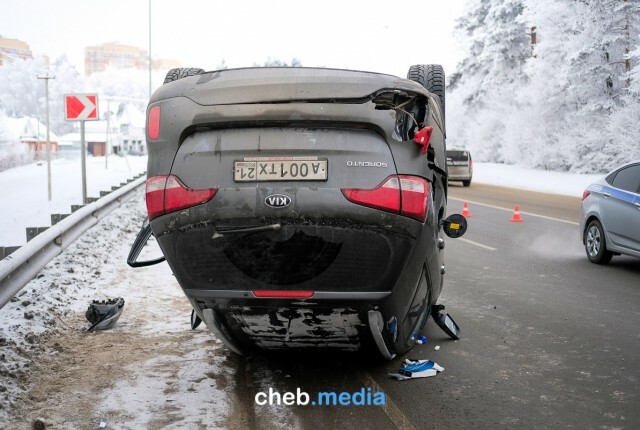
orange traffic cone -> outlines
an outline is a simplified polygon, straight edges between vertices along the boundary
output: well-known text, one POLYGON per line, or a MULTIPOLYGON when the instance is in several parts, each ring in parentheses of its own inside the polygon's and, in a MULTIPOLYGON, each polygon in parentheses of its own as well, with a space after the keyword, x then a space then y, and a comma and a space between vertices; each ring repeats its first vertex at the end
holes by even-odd
POLYGON ((464 202, 462 214, 465 218, 471 218, 472 216, 469 211, 468 204, 467 202, 464 202))
POLYGON ((521 218, 520 214, 519 207, 518 205, 515 205, 514 212, 512 219, 510 219, 510 222, 521 222, 525 221, 521 218))

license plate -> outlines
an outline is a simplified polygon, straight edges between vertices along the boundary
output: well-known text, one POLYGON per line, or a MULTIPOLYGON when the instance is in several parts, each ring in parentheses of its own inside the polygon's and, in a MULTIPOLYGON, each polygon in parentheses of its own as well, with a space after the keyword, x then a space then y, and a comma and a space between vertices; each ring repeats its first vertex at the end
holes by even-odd
POLYGON ((316 157, 248 157, 241 161, 234 161, 234 181, 239 182, 268 181, 326 181, 328 176, 328 161, 319 159, 316 157))

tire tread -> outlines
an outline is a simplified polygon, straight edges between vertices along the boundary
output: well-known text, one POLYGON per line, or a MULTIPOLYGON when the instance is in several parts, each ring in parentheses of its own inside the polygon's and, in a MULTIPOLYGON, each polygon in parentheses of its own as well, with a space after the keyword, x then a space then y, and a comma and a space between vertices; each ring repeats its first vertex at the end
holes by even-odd
POLYGON ((175 68, 168 71, 166 75, 164 80, 163 85, 189 76, 194 76, 202 74, 204 70, 200 68, 175 68))
POLYGON ((444 116, 445 108, 445 74, 442 65, 432 64, 422 65, 415 65, 411 66, 406 77, 409 79, 419 83, 429 91, 438 96, 444 116))

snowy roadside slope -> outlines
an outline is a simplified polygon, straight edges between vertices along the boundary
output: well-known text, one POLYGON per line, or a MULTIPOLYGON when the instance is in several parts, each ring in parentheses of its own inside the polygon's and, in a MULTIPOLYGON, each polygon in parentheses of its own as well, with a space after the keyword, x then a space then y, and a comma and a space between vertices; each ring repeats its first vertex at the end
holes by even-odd
POLYGON ((577 197, 581 197, 583 192, 590 184, 604 176, 600 174, 578 174, 531 169, 513 165, 473 162, 473 183, 478 183, 512 188, 577 197))
MULTIPOLYGON (((52 201, 48 202, 47 183, 47 169, 46 162, 34 163, 0 172, 0 242, 0 246, 20 246, 27 242, 25 228, 51 226, 51 213, 70 213, 70 205, 82 203, 82 188, 80 160, 71 160, 61 159, 52 161, 52 201)), ((110 190, 112 186, 117 185, 141 173, 146 171, 147 157, 130 156, 126 157, 110 156, 108 162, 108 169, 105 169, 105 157, 87 157, 87 193, 89 197, 99 197, 101 191, 110 190)))
MULTIPOLYGON (((258 406, 253 399, 257 391, 294 391, 298 382, 291 380, 287 363, 240 358, 225 347, 202 324, 197 330, 190 330, 191 307, 166 263, 134 270, 126 265, 126 256, 145 215, 144 200, 141 193, 104 219, 48 264, 13 300, 0 310, 0 429, 30 428, 30 423, 37 417, 43 417, 50 429, 97 429, 102 421, 112 429, 174 429, 259 428, 300 429, 299 417, 286 405, 258 406), (88 333, 84 330, 91 324, 83 316, 91 300, 119 297, 125 298, 125 308, 114 328, 103 332, 88 333)), ((143 259, 156 257, 160 249, 152 249, 142 255, 143 259)))
POLYGON ((41 416, 54 428, 97 428, 102 420, 112 428, 219 428, 225 426, 229 407, 224 390, 230 389, 234 383, 227 362, 228 351, 206 330, 189 330, 190 306, 166 263, 148 268, 132 269, 125 264, 128 250, 145 216, 144 199, 140 193, 87 232, 52 262, 9 303, 0 312, 0 428, 26 428, 34 418, 41 416), (119 297, 125 298, 125 308, 113 330, 91 333, 84 331, 89 325, 83 315, 91 300, 119 297))

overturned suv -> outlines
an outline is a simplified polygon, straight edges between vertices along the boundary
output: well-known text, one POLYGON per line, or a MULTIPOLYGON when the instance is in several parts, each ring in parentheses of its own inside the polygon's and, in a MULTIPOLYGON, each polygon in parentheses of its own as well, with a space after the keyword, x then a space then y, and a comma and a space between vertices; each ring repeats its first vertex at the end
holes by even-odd
POLYGON ((372 344, 388 359, 410 349, 430 315, 455 338, 458 328, 437 303, 445 273, 443 231, 455 238, 467 229, 463 218, 456 214, 446 220, 447 186, 444 103, 444 73, 440 65, 411 66, 407 79, 369 72, 312 68, 250 68, 205 72, 200 69, 173 69, 151 99, 147 111, 148 180, 146 186, 147 220, 132 249, 129 262, 133 266, 151 263, 135 261, 145 241, 152 233, 193 308, 192 326, 202 321, 232 350, 240 354, 255 348, 275 349, 323 346, 351 350, 372 344))

